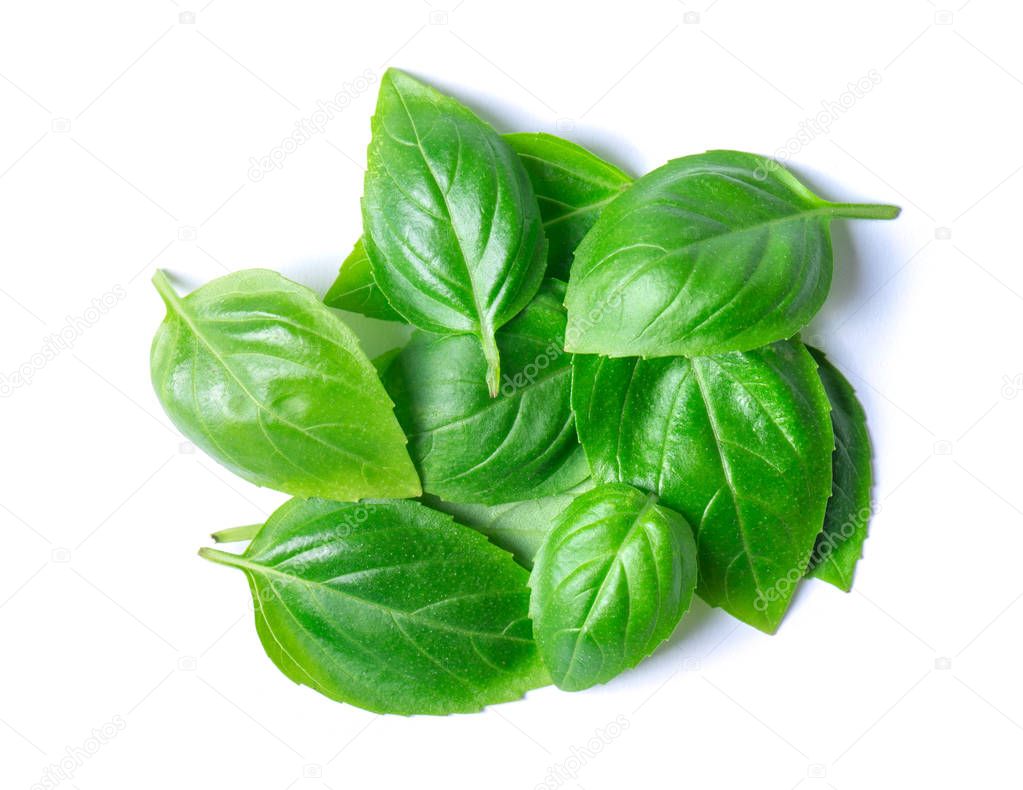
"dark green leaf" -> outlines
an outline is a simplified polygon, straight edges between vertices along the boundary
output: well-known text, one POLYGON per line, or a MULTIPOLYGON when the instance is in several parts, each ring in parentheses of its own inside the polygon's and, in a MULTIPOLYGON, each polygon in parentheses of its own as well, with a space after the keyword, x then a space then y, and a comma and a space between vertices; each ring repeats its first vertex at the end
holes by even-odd
POLYGON ((153 384, 160 401, 176 426, 194 443, 232 471, 251 482, 300 496, 326 496, 343 501, 372 496, 416 497, 421 489, 390 401, 370 363, 347 326, 308 289, 267 270, 248 270, 221 277, 181 299, 161 271, 153 280, 167 307, 167 315, 153 341, 151 360, 153 384))
POLYGON ((738 618, 770 633, 777 628, 807 564, 831 491, 831 457, 834 445, 828 402, 812 357, 798 341, 784 341, 753 351, 694 358, 616 359, 586 356, 574 357, 573 400, 580 437, 596 480, 625 482, 659 494, 663 504, 681 513, 695 529, 699 548, 700 594, 709 604, 723 607, 738 618))
POLYGON ((335 308, 357 313, 379 320, 405 322, 404 318, 392 308, 374 281, 369 257, 366 255, 363 241, 360 237, 349 255, 342 264, 338 276, 324 298, 325 304, 335 308))
POLYGON ((396 405, 395 413, 409 438, 409 449, 422 477, 424 490, 451 502, 499 504, 566 492, 588 476, 587 464, 576 436, 570 403, 571 371, 570 358, 562 349, 565 318, 561 302, 564 285, 551 281, 519 316, 496 334, 505 369, 498 397, 491 398, 481 376, 486 364, 478 344, 469 336, 418 333, 388 368, 384 381, 396 405))
POLYGON ((833 268, 829 224, 835 218, 893 218, 899 213, 896 207, 830 203, 817 197, 776 162, 741 152, 715 151, 677 159, 642 177, 606 207, 577 250, 567 294, 569 351, 614 356, 689 356, 751 349, 796 334, 819 309, 829 290, 833 268))
POLYGON ((471 527, 487 536, 494 544, 512 553, 518 562, 526 568, 532 568, 534 558, 546 536, 553 526, 555 518, 573 501, 576 495, 590 489, 594 484, 588 479, 566 492, 542 498, 489 506, 477 504, 451 503, 426 493, 421 500, 429 506, 453 516, 458 523, 471 527))
POLYGON ((633 181, 629 176, 581 146, 553 135, 542 133, 516 133, 503 136, 523 162, 538 200, 545 233, 548 241, 547 276, 567 280, 575 249, 596 220, 603 208, 633 181))
POLYGON ((818 362, 820 377, 832 407, 831 414, 835 437, 832 495, 828 503, 823 529, 817 539, 808 573, 848 592, 852 587, 855 566, 861 556, 871 513, 872 455, 865 414, 853 388, 841 373, 826 358, 823 352, 813 348, 807 348, 818 362))
POLYGON ((243 570, 249 581, 256 607, 256 627, 267 654, 286 676, 333 699, 381 713, 436 714, 478 711, 487 705, 517 699, 528 690, 549 682, 537 657, 528 616, 527 574, 507 553, 490 544, 484 536, 415 501, 332 502, 314 499, 289 501, 274 514, 241 556, 206 548, 199 553, 211 560, 243 570))
POLYGON ((401 353, 404 346, 391 349, 373 358, 371 362, 376 369, 378 374, 381 378, 385 377, 390 367, 401 353))
POLYGON ((521 161, 495 131, 464 106, 402 72, 390 68, 382 78, 369 150, 363 205, 366 250, 371 260, 374 279, 390 305, 414 325, 436 333, 467 333, 478 337, 487 363, 486 378, 491 394, 496 394, 500 378, 495 332, 527 304, 540 285, 545 266, 545 241, 535 196, 521 161))
POLYGON ((656 503, 656 497, 622 484, 607 484, 581 495, 561 514, 538 552, 530 579, 530 614, 539 651, 555 683, 564 690, 580 690, 609 680, 639 662, 670 636, 690 605, 697 575, 696 547, 690 527, 680 515, 656 503))

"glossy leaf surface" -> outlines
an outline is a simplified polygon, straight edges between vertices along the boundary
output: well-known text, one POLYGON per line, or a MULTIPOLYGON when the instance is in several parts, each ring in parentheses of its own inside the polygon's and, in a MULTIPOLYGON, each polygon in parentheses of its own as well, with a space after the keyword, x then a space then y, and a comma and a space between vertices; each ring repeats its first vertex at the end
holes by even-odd
POLYGON ((576 251, 567 295, 569 351, 614 356, 691 356, 750 349, 795 335, 819 309, 829 290, 833 268, 829 224, 834 218, 893 218, 899 213, 896 207, 830 203, 817 197, 777 162, 735 151, 713 151, 674 160, 642 177, 605 208, 576 251))
POLYGON ((596 480, 625 482, 660 495, 662 504, 681 513, 694 528, 699 549, 700 594, 708 603, 724 608, 738 618, 770 633, 777 629, 822 526, 832 481, 831 460, 834 443, 828 401, 812 357, 798 341, 784 341, 753 351, 694 358, 618 359, 587 356, 574 357, 573 401, 580 437, 596 480))
MULTIPOLYGON (((551 278, 567 279, 574 250, 599 215, 600 210, 633 181, 622 171, 574 143, 549 134, 514 133, 502 135, 522 161, 535 191, 548 242, 547 273, 551 278)), ((382 320, 405 321, 389 304, 373 278, 370 263, 361 238, 344 263, 325 300, 331 306, 382 320)))
POLYGON ((810 564, 809 574, 828 582, 847 592, 851 590, 856 565, 861 556, 871 514, 872 454, 865 413, 850 383, 827 359, 822 351, 810 347, 809 350, 819 364, 819 374, 832 407, 831 414, 835 437, 832 495, 828 503, 823 529, 817 540, 810 564))
POLYGON ((567 690, 579 690, 607 681, 638 663, 669 637, 690 605, 697 578, 696 548, 691 529, 680 515, 656 503, 658 498, 623 484, 606 484, 579 496, 558 518, 537 555, 530 579, 530 614, 534 623, 534 635, 542 658, 557 686, 567 690))
POLYGON ((596 220, 602 209, 633 181, 631 177, 586 149, 570 141, 545 133, 514 133, 503 136, 523 162, 537 198, 548 243, 547 276, 567 280, 575 249, 596 220))
POLYGON ((527 690, 549 682, 537 656, 528 617, 527 572, 481 534, 453 522, 451 518, 414 501, 373 501, 346 504, 313 499, 291 500, 274 513, 241 556, 207 548, 199 552, 210 560, 241 569, 249 580, 256 608, 256 628, 267 654, 286 676, 331 698, 381 713, 436 714, 478 711, 487 705, 520 698, 527 690))
POLYGON ((542 497, 566 491, 588 477, 587 461, 577 440, 570 402, 571 380, 570 357, 562 351, 565 316, 561 301, 564 286, 551 280, 525 310, 496 335, 505 365, 498 397, 491 398, 481 375, 487 365, 473 337, 418 333, 388 367, 383 381, 396 404, 396 414, 409 439, 409 449, 423 479, 424 490, 449 501, 492 505, 542 497))
POLYGON ((179 297, 161 271, 153 280, 167 307, 167 315, 153 340, 151 362, 153 386, 166 412, 182 433, 216 460, 250 482, 300 496, 322 496, 344 501, 371 496, 416 496, 421 490, 389 399, 372 366, 348 327, 308 289, 267 270, 246 270, 214 280, 185 297, 179 297))
POLYGON ((546 246, 536 199, 523 166, 505 140, 464 106, 404 73, 391 68, 382 79, 372 130, 363 200, 364 243, 372 265, 374 279, 390 305, 416 327, 438 333, 467 333, 477 337, 487 362, 486 378, 491 394, 496 393, 500 377, 495 332, 525 306, 539 287, 545 267, 546 246))

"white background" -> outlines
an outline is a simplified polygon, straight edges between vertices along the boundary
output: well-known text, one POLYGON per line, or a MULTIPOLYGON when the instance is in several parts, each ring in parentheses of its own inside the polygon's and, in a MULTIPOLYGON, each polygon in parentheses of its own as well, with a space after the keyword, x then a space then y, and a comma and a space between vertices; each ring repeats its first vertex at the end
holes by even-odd
POLYGON ((614 788, 655 785, 706 788, 859 788, 999 786, 1018 780, 1023 731, 1020 441, 1023 437, 1023 270, 1019 244, 1023 117, 1023 10, 1010 0, 803 2, 633 0, 629 3, 448 0, 349 3, 156 0, 3 3, 0 50, 0 375, 30 365, 33 380, 0 398, 0 519, 4 558, 0 581, 0 784, 26 789, 111 720, 115 731, 60 784, 69 788, 331 788, 377 786, 614 788), (378 77, 391 64, 407 68, 468 102, 501 129, 561 132, 639 174, 674 156, 722 146, 773 154, 852 83, 876 70, 880 82, 798 150, 792 166, 826 198, 900 203, 900 220, 836 226, 836 282, 828 305, 809 331, 849 376, 865 403, 875 444, 878 513, 852 595, 809 582, 776 637, 767 637, 699 603, 667 647, 606 687, 573 695, 546 688, 477 716, 386 718, 328 701, 280 676, 258 645, 243 577, 194 556, 211 530, 261 520, 285 497, 241 482, 183 442, 164 417, 148 383, 148 343, 164 312, 148 280, 158 265, 192 286, 237 268, 267 265, 322 290, 360 230, 358 202, 375 85, 258 183, 249 179, 250 158, 268 155, 305 118, 367 70, 378 77), (39 366, 37 352, 71 321, 73 344, 39 366), (78 321, 107 293, 123 294, 97 321, 78 321), (627 725, 613 738, 605 728, 618 718, 627 725))

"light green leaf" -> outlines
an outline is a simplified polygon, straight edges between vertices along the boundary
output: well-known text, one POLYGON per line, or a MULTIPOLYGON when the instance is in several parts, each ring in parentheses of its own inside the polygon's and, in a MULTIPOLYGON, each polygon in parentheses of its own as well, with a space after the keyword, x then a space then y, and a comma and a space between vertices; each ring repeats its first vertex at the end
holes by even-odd
POLYGON ((370 496, 416 497, 421 489, 390 401, 373 368, 349 328, 309 290, 268 270, 239 271, 213 281, 182 298, 178 296, 162 271, 153 280, 167 307, 167 315, 154 339, 151 356, 152 382, 164 409, 182 433, 220 463, 248 481, 299 496, 324 496, 339 500, 353 500, 370 496))
POLYGON ((588 479, 564 493, 540 498, 490 506, 477 504, 453 503, 425 493, 421 500, 429 506, 453 516, 458 523, 471 527, 485 535, 496 545, 512 553, 518 562, 526 568, 532 568, 534 558, 546 536, 553 527, 556 517, 574 500, 576 495, 592 488, 593 482, 588 479))

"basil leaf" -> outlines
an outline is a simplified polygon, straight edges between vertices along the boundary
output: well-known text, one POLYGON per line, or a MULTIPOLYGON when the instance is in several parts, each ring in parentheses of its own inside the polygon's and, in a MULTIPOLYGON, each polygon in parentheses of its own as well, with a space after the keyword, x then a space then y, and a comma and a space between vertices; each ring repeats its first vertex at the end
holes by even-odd
POLYGON ((831 415, 835 437, 832 492, 825 515, 823 531, 818 535, 807 574, 817 577, 847 592, 851 591, 855 567, 861 555, 871 513, 872 453, 865 413, 850 383, 827 359, 822 351, 807 347, 819 365, 818 371, 832 408, 831 415))
POLYGON ((451 502, 498 504, 542 497, 567 491, 589 475, 586 460, 577 440, 570 403, 571 373, 570 357, 562 351, 565 316, 561 301, 564 285, 551 280, 521 314, 496 334, 505 369, 498 397, 491 398, 481 376, 487 364, 473 337, 418 332, 388 368, 383 381, 396 405, 395 414, 409 438, 409 448, 427 491, 451 502))
POLYGON ((663 504, 681 513, 695 529, 699 551, 701 597, 763 631, 773 632, 781 622, 822 525, 832 483, 831 458, 834 445, 828 402, 813 359, 798 341, 783 341, 754 351, 693 358, 621 359, 581 356, 573 358, 573 404, 580 438, 597 481, 622 481, 659 494, 663 504))
POLYGON ((371 363, 374 367, 381 378, 385 377, 392 364, 402 352, 404 346, 400 346, 388 350, 371 359, 371 363))
POLYGON ((469 333, 479 338, 487 364, 486 379, 491 395, 496 395, 500 379, 500 361, 494 333, 528 303, 540 285, 545 265, 545 241, 535 196, 521 162, 496 132, 464 106, 402 72, 390 68, 382 79, 372 130, 363 201, 365 243, 377 284, 391 306, 411 323, 425 330, 441 333, 469 333))
POLYGON ((154 339, 151 355, 152 381, 162 406, 180 431, 213 458, 248 481, 299 496, 326 496, 343 501, 372 496, 416 497, 421 489, 390 401, 370 363, 347 326, 308 289, 270 271, 257 269, 233 273, 211 282, 181 299, 161 271, 153 280, 167 307, 167 314, 154 339))
POLYGON ((548 244, 546 276, 567 279, 575 250, 604 207, 633 181, 628 175, 584 148, 570 141, 546 133, 516 133, 503 135, 505 139, 523 162, 537 198, 548 244))
POLYGON ((538 650, 557 687, 567 690, 580 690, 607 681, 638 663, 669 637, 690 605, 697 576, 696 547, 690 527, 680 515, 655 503, 657 498, 620 483, 600 486, 580 496, 559 516, 537 555, 529 583, 531 590, 530 609, 538 650))
POLYGON ((794 335, 818 311, 829 290, 833 269, 829 224, 835 218, 891 219, 900 212, 893 206, 828 203, 812 193, 776 162, 739 151, 715 151, 674 160, 642 177, 604 210, 577 250, 568 289, 568 351, 613 356, 689 356, 750 349, 794 335))
POLYGON ((365 251, 363 240, 359 238, 349 255, 342 264, 338 276, 324 297, 324 302, 331 307, 361 314, 378 320, 405 322, 403 317, 393 309, 374 282, 370 261, 365 251))
POLYGON ((210 560, 243 570, 249 580, 256 609, 256 627, 266 653, 286 676, 333 699, 381 713, 436 714, 477 711, 490 704, 517 699, 528 690, 549 682, 538 660, 528 618, 527 574, 507 553, 488 543, 480 533, 454 523, 451 518, 412 501, 374 501, 351 503, 295 499, 275 511, 241 556, 205 547, 199 554, 210 560))
MULTIPOLYGON (((522 161, 534 189, 548 242, 547 275, 567 280, 574 250, 606 204, 631 183, 632 179, 620 170, 578 145, 550 134, 513 133, 502 135, 522 161)), ((339 274, 325 297, 325 302, 330 306, 382 320, 405 322, 404 318, 389 304, 373 278, 370 262, 363 243, 361 238, 342 265, 339 274)))
POLYGON ((532 568, 535 555, 553 526, 555 518, 573 501, 576 495, 592 488, 592 481, 588 479, 565 493, 535 499, 490 506, 486 505, 448 502, 428 494, 423 494, 422 501, 430 507, 453 516, 458 523, 472 528, 487 536, 494 544, 512 553, 519 564, 526 568, 532 568))

